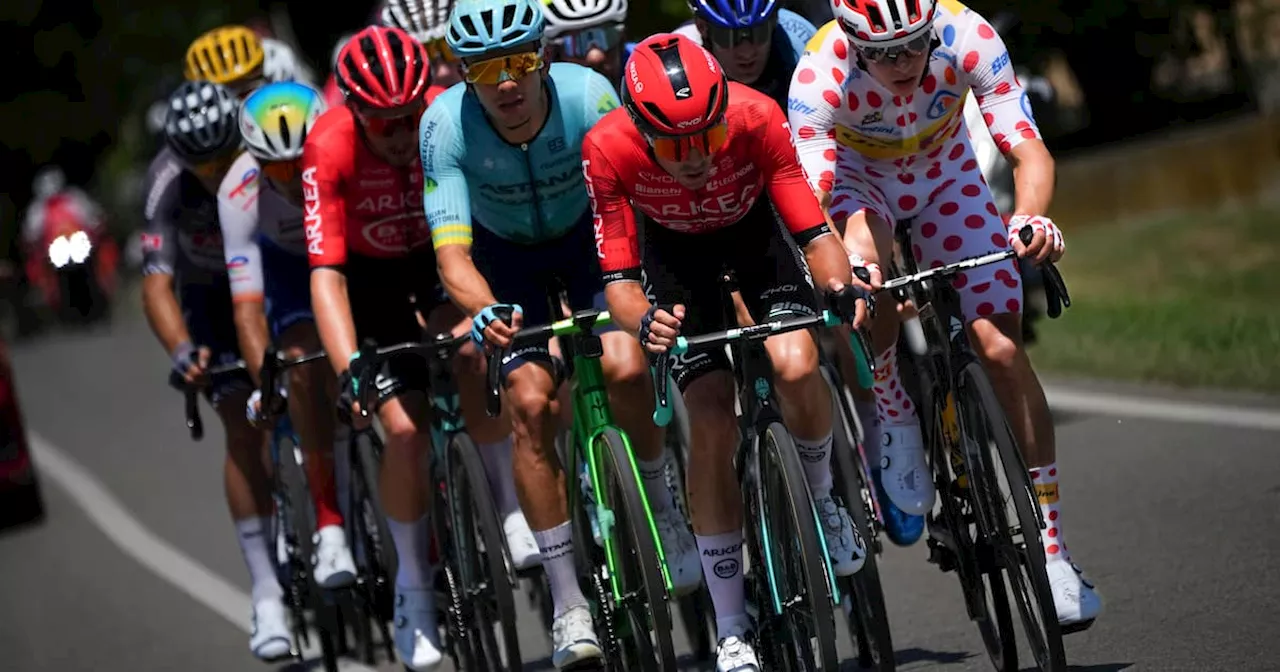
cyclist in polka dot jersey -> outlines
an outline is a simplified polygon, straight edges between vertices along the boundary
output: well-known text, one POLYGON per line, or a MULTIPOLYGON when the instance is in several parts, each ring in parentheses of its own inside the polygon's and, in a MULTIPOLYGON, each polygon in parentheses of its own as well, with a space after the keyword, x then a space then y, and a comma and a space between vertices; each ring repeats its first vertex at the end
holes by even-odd
MULTIPOLYGON (((1026 94, 1014 73, 1006 47, 988 21, 955 0, 832 0, 836 19, 821 29, 808 44, 791 83, 789 113, 801 165, 848 248, 852 265, 868 267, 874 288, 882 279, 878 262, 892 255, 894 222, 912 221, 911 253, 922 267, 934 267, 1012 246, 1035 263, 1059 259, 1064 250, 1062 234, 1044 214, 1052 197, 1054 163, 1038 133, 1026 94), (1016 187, 1014 214, 1006 227, 983 177, 965 126, 962 103, 973 94, 997 146, 1014 167, 1016 187), (1029 246, 1017 239, 1018 230, 1029 225, 1035 234, 1029 246)), ((1070 561, 1060 537, 1053 428, 1044 394, 1022 346, 1020 275, 1012 260, 957 275, 955 284, 975 348, 987 368, 1023 450, 1050 526, 1043 538, 1050 581, 1060 622, 1071 631, 1089 626, 1101 610, 1101 599, 1070 561)), ((897 315, 881 310, 871 327, 878 371, 874 387, 882 432, 879 480, 890 501, 905 514, 919 516, 931 510, 935 497, 915 408, 902 391, 896 364, 897 315)))

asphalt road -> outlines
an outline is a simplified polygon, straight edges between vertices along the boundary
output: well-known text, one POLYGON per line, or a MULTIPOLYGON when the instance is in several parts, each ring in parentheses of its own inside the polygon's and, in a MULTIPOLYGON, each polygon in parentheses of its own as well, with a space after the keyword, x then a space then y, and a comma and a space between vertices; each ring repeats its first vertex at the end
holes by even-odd
MULTIPOLYGON (((17 672, 64 669, 213 671, 262 669, 247 649, 247 579, 224 505, 221 481, 221 437, 214 415, 206 410, 207 434, 202 443, 190 442, 182 422, 180 397, 163 385, 167 363, 140 319, 123 319, 95 334, 55 335, 14 347, 14 362, 28 425, 35 436, 49 517, 41 526, 0 534, 0 669, 17 672)), ((1092 630, 1067 637, 1067 657, 1076 670, 1275 670, 1280 654, 1275 617, 1280 610, 1280 466, 1275 429, 1250 428, 1247 421, 1221 425, 1160 419, 1137 409, 1127 418, 1107 408, 1083 413, 1057 413, 1065 534, 1076 558, 1104 592, 1107 610, 1092 630)), ((975 628, 966 620, 956 579, 926 563, 924 543, 909 549, 889 547, 880 561, 901 670, 991 670, 975 628)), ((544 660, 548 649, 531 610, 522 614, 523 650, 530 661, 544 660)), ((386 661, 378 669, 399 669, 386 661)))

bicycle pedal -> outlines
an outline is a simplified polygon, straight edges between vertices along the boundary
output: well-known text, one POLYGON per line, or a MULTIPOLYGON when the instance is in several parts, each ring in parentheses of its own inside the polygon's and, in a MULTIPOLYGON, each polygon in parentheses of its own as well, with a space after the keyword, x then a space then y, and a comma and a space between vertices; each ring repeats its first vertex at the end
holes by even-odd
POLYGON ((926 540, 929 552, 928 562, 937 565, 942 572, 949 572, 953 571, 957 568, 958 564, 954 553, 942 543, 931 537, 926 540))
POLYGON ((1063 636, 1085 631, 1091 628, 1097 620, 1095 619, 1088 619, 1090 620, 1060 626, 1060 631, 1063 636))

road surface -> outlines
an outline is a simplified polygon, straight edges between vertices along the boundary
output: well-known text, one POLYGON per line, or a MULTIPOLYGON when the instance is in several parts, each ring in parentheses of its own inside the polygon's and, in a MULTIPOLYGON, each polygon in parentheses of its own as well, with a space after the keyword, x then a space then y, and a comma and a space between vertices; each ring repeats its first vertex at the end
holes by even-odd
MULTIPOLYGON (((206 410, 207 434, 202 443, 190 442, 182 422, 181 398, 163 385, 167 363, 141 320, 125 318, 94 334, 48 336, 13 350, 22 403, 34 438, 49 515, 43 525, 0 534, 0 668, 15 671, 72 669, 210 671, 263 669, 247 649, 248 582, 223 501, 221 437, 214 414, 206 410)), ((1085 412, 1057 412, 1065 530, 1074 555, 1105 594, 1107 611, 1092 630, 1066 638, 1068 659, 1076 670, 1275 670, 1280 651, 1275 622, 1280 602, 1280 461, 1274 404, 1215 425, 1200 396, 1173 407, 1168 394, 1140 403, 1074 404, 1085 412)), ((900 670, 990 670, 975 628, 965 618, 957 581, 926 563, 924 543, 911 548, 888 547, 881 561, 900 670)), ((531 610, 522 614, 522 650, 530 661, 546 660, 547 646, 531 610)), ((377 670, 400 669, 386 661, 377 670)))

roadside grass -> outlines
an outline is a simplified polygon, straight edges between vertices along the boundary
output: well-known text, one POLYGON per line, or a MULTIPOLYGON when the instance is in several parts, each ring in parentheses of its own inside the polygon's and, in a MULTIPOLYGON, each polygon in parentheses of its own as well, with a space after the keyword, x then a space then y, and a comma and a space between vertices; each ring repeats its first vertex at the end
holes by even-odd
POLYGON ((1074 303, 1058 320, 1042 319, 1037 325, 1038 341, 1029 351, 1036 368, 1050 374, 1158 382, 1182 386, 1225 388, 1280 393, 1280 245, 1280 207, 1260 206, 1246 209, 1161 218, 1068 230, 1068 252, 1059 265, 1074 303))

